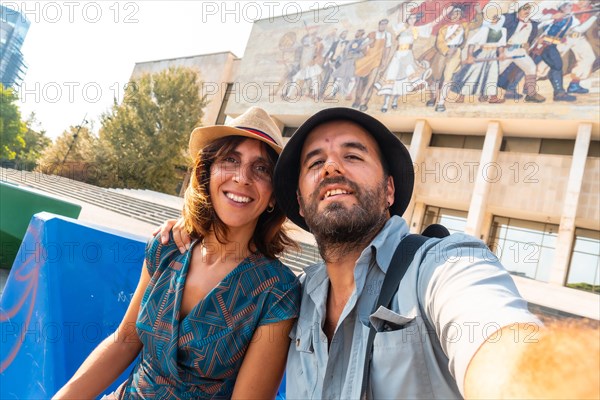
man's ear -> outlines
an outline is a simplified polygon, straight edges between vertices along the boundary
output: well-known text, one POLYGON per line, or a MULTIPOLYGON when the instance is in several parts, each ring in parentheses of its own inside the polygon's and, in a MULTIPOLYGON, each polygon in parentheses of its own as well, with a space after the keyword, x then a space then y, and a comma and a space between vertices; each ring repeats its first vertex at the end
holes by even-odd
POLYGON ((304 218, 303 204, 301 200, 301 197, 298 189, 296 192, 297 197, 297 201, 299 205, 299 214, 304 218))
POLYGON ((395 191, 394 180, 392 176, 388 176, 387 181, 386 196, 388 204, 389 202, 390 207, 394 204, 395 196, 395 191))

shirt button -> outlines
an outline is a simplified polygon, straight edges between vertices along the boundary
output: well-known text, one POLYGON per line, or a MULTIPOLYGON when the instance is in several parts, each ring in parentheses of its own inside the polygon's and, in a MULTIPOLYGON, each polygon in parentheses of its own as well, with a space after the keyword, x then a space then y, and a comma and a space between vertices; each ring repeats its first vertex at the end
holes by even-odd
POLYGON ((297 338, 296 341, 296 346, 299 347, 300 345, 300 338, 297 338))

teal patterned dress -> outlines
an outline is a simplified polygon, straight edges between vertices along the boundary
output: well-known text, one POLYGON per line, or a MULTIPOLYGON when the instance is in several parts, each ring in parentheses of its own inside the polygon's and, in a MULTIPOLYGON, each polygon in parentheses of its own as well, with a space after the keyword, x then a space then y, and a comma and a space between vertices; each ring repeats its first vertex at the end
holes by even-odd
POLYGON ((173 241, 166 245, 161 244, 159 238, 155 237, 149 243, 146 250, 146 265, 151 278, 142 300, 136 326, 138 335, 143 345, 140 356, 130 376, 114 394, 119 399, 177 399, 230 398, 246 351, 252 339, 255 330, 260 326, 298 317, 301 291, 300 283, 295 275, 278 260, 269 259, 258 253, 254 253, 244 260, 195 306, 186 317, 180 320, 179 313, 184 286, 193 247, 184 254, 180 253, 173 241))

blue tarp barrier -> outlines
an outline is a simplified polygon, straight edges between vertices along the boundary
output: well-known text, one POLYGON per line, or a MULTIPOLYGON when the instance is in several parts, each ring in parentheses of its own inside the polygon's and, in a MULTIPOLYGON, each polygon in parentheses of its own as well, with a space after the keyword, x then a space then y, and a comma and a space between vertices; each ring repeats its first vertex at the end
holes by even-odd
MULTIPOLYGON (((17 255, 0 300, 0 399, 48 399, 70 378, 93 349, 116 329, 127 308, 140 276, 146 239, 81 222, 73 219, 44 212, 33 216, 17 255)), ((129 368, 107 391, 112 391, 126 378, 129 368)))

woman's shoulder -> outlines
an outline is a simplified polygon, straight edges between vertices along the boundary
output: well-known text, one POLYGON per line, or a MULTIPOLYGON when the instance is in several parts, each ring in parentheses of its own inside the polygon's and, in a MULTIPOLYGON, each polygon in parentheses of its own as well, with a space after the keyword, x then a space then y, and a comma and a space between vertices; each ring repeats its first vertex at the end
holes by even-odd
POLYGON ((159 233, 147 242, 145 258, 147 265, 150 269, 156 269, 159 265, 163 264, 163 260, 177 256, 181 254, 171 235, 169 237, 169 241, 165 244, 162 243, 160 234, 159 233))

